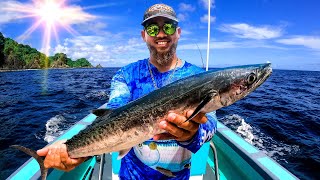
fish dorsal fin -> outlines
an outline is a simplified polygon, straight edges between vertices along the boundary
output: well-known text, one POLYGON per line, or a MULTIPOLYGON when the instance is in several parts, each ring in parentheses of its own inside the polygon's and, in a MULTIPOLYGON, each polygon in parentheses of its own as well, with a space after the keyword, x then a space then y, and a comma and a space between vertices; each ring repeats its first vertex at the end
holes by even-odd
POLYGON ((94 109, 96 110, 92 110, 92 113, 97 116, 100 117, 98 116, 102 116, 110 113, 113 111, 110 109, 94 109))
POLYGON ((126 154, 128 154, 131 149, 131 148, 127 149, 124 149, 119 151, 119 154, 117 158, 119 160, 123 158, 126 154))
POLYGON ((203 108, 212 98, 213 97, 217 94, 217 92, 213 92, 209 94, 205 96, 206 97, 202 100, 194 111, 192 115, 184 122, 186 122, 194 118, 203 108))

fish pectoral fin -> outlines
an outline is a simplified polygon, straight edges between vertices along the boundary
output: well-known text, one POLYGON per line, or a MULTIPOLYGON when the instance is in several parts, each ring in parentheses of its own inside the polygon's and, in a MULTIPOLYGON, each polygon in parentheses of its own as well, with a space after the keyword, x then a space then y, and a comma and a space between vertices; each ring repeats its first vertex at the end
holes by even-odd
POLYGON ((130 148, 128 149, 121 150, 120 149, 119 154, 117 158, 117 160, 119 160, 123 158, 127 153, 128 155, 128 152, 132 149, 130 148))
POLYGON ((111 113, 113 111, 110 109, 94 109, 96 110, 92 110, 92 113, 97 116, 100 117, 98 116, 103 116, 103 115, 111 113))
POLYGON ((212 99, 212 97, 216 95, 216 93, 212 93, 208 95, 200 102, 200 103, 194 111, 192 115, 186 120, 184 121, 186 122, 192 119, 200 112, 201 112, 202 108, 212 99))
POLYGON ((160 167, 156 167, 156 170, 165 175, 169 177, 176 177, 170 170, 160 167))

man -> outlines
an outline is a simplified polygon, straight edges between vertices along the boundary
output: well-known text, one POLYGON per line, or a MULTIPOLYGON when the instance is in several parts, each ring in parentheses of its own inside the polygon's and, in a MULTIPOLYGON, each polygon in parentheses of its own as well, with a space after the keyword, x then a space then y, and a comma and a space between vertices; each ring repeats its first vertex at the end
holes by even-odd
MULTIPOLYGON (((107 107, 109 109, 117 108, 124 105, 174 81, 203 71, 202 69, 178 58, 176 52, 177 44, 181 34, 181 29, 178 25, 178 20, 174 11, 170 6, 163 4, 155 4, 148 9, 144 15, 142 24, 144 28, 141 32, 141 36, 148 46, 150 53, 150 57, 128 65, 120 69, 114 76, 111 83, 111 87, 110 98, 107 107)), ((212 137, 216 129, 216 120, 215 113, 208 113, 207 115, 200 113, 190 121, 184 122, 194 112, 190 110, 184 113, 170 112, 159 124, 159 128, 164 129, 167 133, 156 135, 151 139, 132 148, 127 155, 122 158, 119 175, 120 179, 168 179, 172 178, 177 179, 188 179, 190 175, 191 157, 191 152, 195 153, 199 150, 203 143, 209 141, 212 137)), ((73 159, 69 159, 64 143, 61 141, 46 148, 42 149, 37 152, 40 156, 46 156, 45 165, 47 168, 52 167, 67 171, 72 169, 83 161, 86 158, 73 159)))

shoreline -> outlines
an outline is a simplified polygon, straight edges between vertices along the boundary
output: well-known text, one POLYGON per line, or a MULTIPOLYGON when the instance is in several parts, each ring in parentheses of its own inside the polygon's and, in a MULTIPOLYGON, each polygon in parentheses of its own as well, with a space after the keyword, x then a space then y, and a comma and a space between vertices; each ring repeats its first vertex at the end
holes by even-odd
POLYGON ((0 73, 3 72, 11 72, 22 71, 26 71, 41 70, 52 70, 67 69, 84 69, 89 68, 87 69, 95 68, 97 67, 76 67, 74 68, 55 68, 39 69, 0 69, 0 73))
POLYGON ((0 72, 11 72, 20 71, 24 71, 37 70, 43 70, 41 69, 0 69, 0 72))

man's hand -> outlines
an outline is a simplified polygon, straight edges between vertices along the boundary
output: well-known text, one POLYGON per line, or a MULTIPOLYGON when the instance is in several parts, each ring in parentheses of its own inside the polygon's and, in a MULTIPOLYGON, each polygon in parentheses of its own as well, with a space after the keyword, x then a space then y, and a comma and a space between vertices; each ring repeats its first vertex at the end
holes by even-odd
POLYGON ((66 145, 63 143, 67 142, 64 140, 60 140, 62 141, 58 141, 53 144, 46 147, 37 151, 38 156, 45 156, 44 163, 45 168, 54 168, 65 171, 70 171, 83 162, 87 158, 80 158, 74 159, 70 158, 67 152, 66 145))
POLYGON ((159 127, 162 129, 167 131, 167 133, 159 134, 154 136, 153 139, 156 140, 175 139, 178 141, 187 141, 191 139, 199 129, 199 124, 202 124, 207 122, 207 118, 204 113, 200 113, 192 119, 190 121, 184 122, 188 119, 187 118, 191 116, 193 112, 193 110, 189 110, 184 114, 178 114, 174 112, 170 111, 168 114, 167 119, 164 120, 159 123, 159 127))

